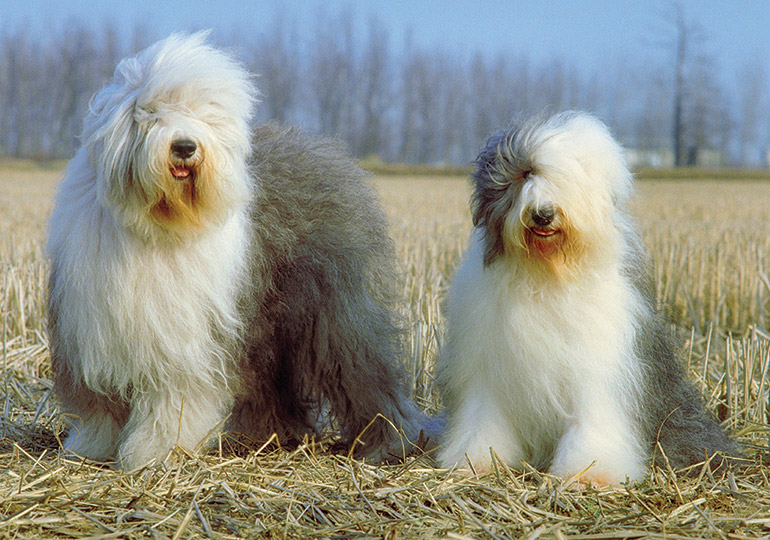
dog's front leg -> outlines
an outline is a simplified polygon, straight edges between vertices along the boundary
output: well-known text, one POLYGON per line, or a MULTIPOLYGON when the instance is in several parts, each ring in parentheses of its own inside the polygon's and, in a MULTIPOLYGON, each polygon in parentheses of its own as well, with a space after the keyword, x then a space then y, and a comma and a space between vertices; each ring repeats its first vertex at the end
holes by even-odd
POLYGON ((164 460, 172 449, 178 446, 192 452, 202 443, 208 434, 222 422, 229 399, 226 391, 213 388, 209 391, 197 391, 183 394, 171 395, 148 392, 133 400, 131 413, 123 432, 117 461, 124 470, 133 470, 147 464, 153 460, 160 461, 164 460))
POLYGON ((568 479, 588 469, 578 480, 582 483, 597 486, 616 485, 627 480, 637 480, 646 472, 645 455, 638 431, 623 408, 609 398, 601 399, 595 394, 583 406, 576 416, 568 425, 558 444, 550 470, 555 475, 568 479))
POLYGON ((489 389, 476 388, 465 393, 462 397, 457 411, 449 421, 448 431, 438 455, 441 466, 448 468, 455 466, 462 468, 468 467, 469 462, 474 470, 479 473, 489 472, 492 467, 492 449, 505 464, 518 466, 524 456, 518 434, 504 409, 489 389))
POLYGON ((63 444, 63 448, 67 456, 85 457, 98 461, 111 461, 115 454, 121 430, 120 424, 111 416, 100 411, 96 410, 89 413, 85 413, 71 420, 71 425, 67 436, 63 444))

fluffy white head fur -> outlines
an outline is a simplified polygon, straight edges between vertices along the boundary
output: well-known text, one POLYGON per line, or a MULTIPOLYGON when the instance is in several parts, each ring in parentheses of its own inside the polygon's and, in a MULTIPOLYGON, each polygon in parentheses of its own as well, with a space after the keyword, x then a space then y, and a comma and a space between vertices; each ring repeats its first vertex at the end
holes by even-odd
POLYGON ((117 453, 123 465, 132 468, 164 457, 176 443, 193 450, 222 419, 232 398, 227 375, 235 360, 231 344, 238 340, 242 325, 237 309, 238 294, 245 282, 249 241, 247 207, 253 189, 246 165, 250 146, 249 122, 256 95, 248 74, 235 60, 205 43, 205 32, 188 36, 174 35, 119 63, 112 82, 95 95, 85 124, 82 147, 66 169, 50 224, 48 249, 52 262, 49 311, 57 394, 74 423, 64 447, 73 453, 97 459, 110 459, 117 453))
POLYGON ((620 148, 603 124, 585 114, 564 113, 545 120, 539 119, 524 124, 521 128, 492 136, 478 159, 474 223, 487 229, 485 263, 489 263, 497 256, 503 254, 535 265, 528 269, 530 280, 545 272, 544 279, 550 281, 555 273, 565 278, 581 279, 589 263, 619 258, 627 220, 622 214, 622 209, 631 192, 631 177, 620 148), (537 213, 544 210, 546 221, 537 213))
POLYGON ((517 467, 522 459, 567 478, 597 462, 586 477, 597 483, 615 483, 644 474, 646 456, 635 417, 639 405, 633 389, 638 388, 642 369, 633 347, 638 310, 646 309, 623 267, 640 263, 635 257, 638 242, 623 208, 631 192, 631 178, 620 148, 603 124, 587 114, 566 113, 547 119, 536 119, 514 130, 491 137, 477 160, 474 201, 474 229, 467 252, 453 282, 447 302, 448 329, 438 368, 449 416, 449 429, 438 459, 445 466, 464 465, 467 457, 478 469, 489 467, 491 446, 503 460, 517 467))
POLYGON ((205 43, 206 32, 188 36, 174 35, 123 61, 118 65, 111 83, 94 96, 84 127, 81 157, 88 160, 93 169, 99 201, 126 227, 143 237, 166 240, 195 233, 197 229, 219 224, 230 214, 248 203, 250 186, 246 183, 245 158, 249 152, 248 127, 255 95, 249 75, 229 56, 205 43), (183 158, 171 152, 172 142, 181 140, 195 142, 194 153, 183 158))

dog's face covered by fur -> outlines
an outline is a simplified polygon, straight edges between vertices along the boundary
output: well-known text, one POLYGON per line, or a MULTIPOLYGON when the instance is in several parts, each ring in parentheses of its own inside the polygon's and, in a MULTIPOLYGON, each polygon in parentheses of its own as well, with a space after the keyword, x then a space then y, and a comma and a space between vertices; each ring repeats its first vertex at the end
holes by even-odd
POLYGON ((631 178, 620 148, 602 123, 585 114, 562 113, 546 120, 539 118, 517 127, 490 137, 476 160, 477 168, 474 176, 473 221, 475 226, 485 228, 484 264, 489 265, 501 257, 515 257, 517 261, 526 261, 562 275, 586 262, 588 257, 615 256, 620 234, 617 213, 631 193, 631 178))
POLYGON ((246 72, 227 55, 205 44, 206 33, 200 33, 187 37, 173 36, 120 63, 110 84, 94 96, 84 130, 84 149, 97 175, 96 182, 99 199, 104 207, 112 211, 120 224, 149 239, 177 239, 223 221, 233 210, 248 201, 250 188, 240 180, 248 176, 236 167, 243 167, 249 152, 248 127, 255 92, 246 72))

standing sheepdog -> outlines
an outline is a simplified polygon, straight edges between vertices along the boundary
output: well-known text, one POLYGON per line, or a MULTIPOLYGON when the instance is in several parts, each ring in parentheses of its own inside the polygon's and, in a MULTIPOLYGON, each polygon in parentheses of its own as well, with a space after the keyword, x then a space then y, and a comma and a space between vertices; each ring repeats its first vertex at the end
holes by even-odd
POLYGON ((165 457, 176 444, 193 451, 223 425, 262 442, 277 433, 280 443, 293 443, 316 431, 319 412, 330 413, 345 445, 354 444, 359 455, 380 459, 405 451, 430 422, 406 396, 398 365, 403 335, 394 309, 394 257, 383 214, 361 171, 336 143, 306 137, 295 131, 266 126, 253 133, 249 126, 256 93, 248 73, 228 55, 205 44, 205 33, 188 36, 173 36, 120 63, 110 84, 95 95, 84 126, 83 145, 66 170, 51 221, 48 249, 51 260, 49 320, 55 391, 71 424, 64 446, 68 452, 98 460, 116 460, 128 470, 165 457))
POLYGON ((632 190, 632 179, 619 146, 604 125, 587 114, 563 113, 547 119, 541 117, 489 139, 477 159, 472 206, 474 228, 468 249, 450 289, 447 304, 448 330, 438 369, 448 411, 448 429, 438 458, 443 467, 464 466, 468 460, 477 471, 491 467, 490 447, 506 463, 518 466, 522 460, 567 479, 588 469, 580 481, 601 485, 642 478, 652 457, 663 453, 674 468, 701 462, 712 452, 733 450, 733 443, 705 410, 695 389, 688 383, 661 317, 655 311, 654 285, 646 272, 641 242, 624 208, 632 190))

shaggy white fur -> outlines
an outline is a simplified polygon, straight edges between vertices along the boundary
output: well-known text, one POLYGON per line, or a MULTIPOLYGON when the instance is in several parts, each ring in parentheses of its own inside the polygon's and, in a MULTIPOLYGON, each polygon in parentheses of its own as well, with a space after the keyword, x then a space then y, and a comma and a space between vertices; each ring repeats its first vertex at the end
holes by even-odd
POLYGON ((635 346, 638 321, 653 315, 624 267, 637 264, 638 240, 622 208, 631 191, 631 178, 620 148, 600 122, 585 114, 561 114, 547 120, 536 119, 517 130, 491 138, 477 162, 474 229, 468 249, 451 286, 447 302, 448 330, 437 368, 447 405, 449 427, 438 458, 443 467, 466 466, 468 459, 476 470, 488 470, 491 465, 491 447, 502 460, 517 467, 522 460, 566 478, 591 467, 582 480, 604 485, 643 476, 649 455, 638 418, 644 374, 635 346))
POLYGON ((50 296, 53 365, 57 372, 57 391, 73 423, 64 448, 74 454, 107 461, 117 454, 122 465, 130 469, 165 456, 176 444, 193 450, 226 416, 234 393, 227 380, 235 358, 227 344, 238 340, 241 326, 236 299, 246 277, 249 222, 247 212, 252 190, 246 162, 250 149, 249 123, 256 94, 247 72, 227 55, 205 44, 205 32, 187 36, 173 36, 120 63, 111 82, 94 97, 84 128, 83 145, 66 170, 51 218, 48 251, 52 261, 50 296))

